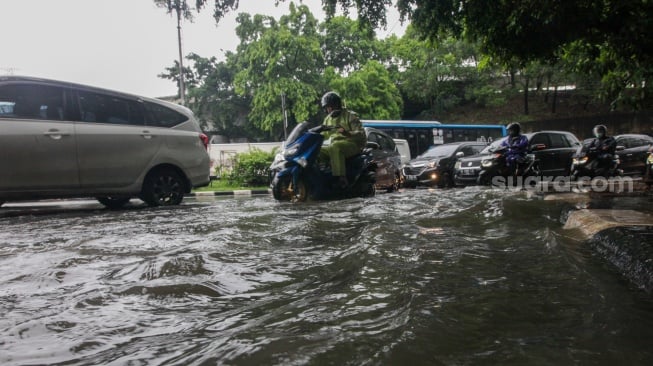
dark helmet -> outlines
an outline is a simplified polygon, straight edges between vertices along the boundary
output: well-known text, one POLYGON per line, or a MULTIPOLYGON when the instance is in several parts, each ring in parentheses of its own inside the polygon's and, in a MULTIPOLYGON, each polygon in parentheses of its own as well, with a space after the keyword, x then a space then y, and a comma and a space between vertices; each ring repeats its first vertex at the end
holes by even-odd
POLYGON ((515 136, 519 135, 521 131, 521 127, 519 123, 515 122, 514 122, 507 125, 506 130, 507 130, 509 135, 514 137, 515 136))
POLYGON ((330 107, 334 109, 338 110, 342 108, 342 101, 341 97, 335 92, 331 91, 324 94, 321 99, 321 107, 323 108, 330 107))
POLYGON ((607 135, 607 127, 604 125, 596 125, 593 129, 593 133, 595 137, 599 138, 603 137, 607 135))

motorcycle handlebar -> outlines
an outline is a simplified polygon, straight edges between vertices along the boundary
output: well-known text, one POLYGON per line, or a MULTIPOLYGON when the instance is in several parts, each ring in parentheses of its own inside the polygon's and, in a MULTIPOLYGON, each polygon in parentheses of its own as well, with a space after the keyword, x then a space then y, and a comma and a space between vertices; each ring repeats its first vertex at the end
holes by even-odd
POLYGON ((338 128, 335 126, 320 125, 310 129, 311 132, 318 133, 325 131, 327 131, 332 130, 338 128))

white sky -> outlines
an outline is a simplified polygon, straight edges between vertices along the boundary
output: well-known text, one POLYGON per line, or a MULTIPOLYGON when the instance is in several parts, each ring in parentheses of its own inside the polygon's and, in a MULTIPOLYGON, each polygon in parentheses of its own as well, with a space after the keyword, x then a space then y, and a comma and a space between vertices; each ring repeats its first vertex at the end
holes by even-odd
MULTIPOLYGON (((171 81, 156 77, 178 58, 176 18, 166 13, 165 9, 156 7, 153 0, 0 0, 2 44, 0 48, 0 75, 7 74, 41 77, 92 85, 152 97, 176 95, 176 85, 171 81)), ((212 2, 197 15, 193 23, 186 21, 182 24, 183 55, 193 52, 205 57, 215 56, 222 60, 223 50, 235 51, 238 41, 235 32, 235 17, 240 12, 271 15, 278 19, 282 15, 288 13, 289 0, 275 7, 275 0, 241 0, 237 11, 230 14, 217 25, 212 16, 212 2)), ((396 13, 388 17, 388 29, 381 36, 394 32, 402 32, 405 27, 398 23, 396 13)), ((304 0, 316 17, 325 19, 320 0, 304 0)))

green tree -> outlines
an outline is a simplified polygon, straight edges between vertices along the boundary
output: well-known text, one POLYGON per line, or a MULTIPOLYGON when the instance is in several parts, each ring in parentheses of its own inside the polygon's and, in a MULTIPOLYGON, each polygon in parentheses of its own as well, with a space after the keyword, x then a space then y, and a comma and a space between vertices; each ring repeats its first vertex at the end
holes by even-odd
POLYGON ((470 91, 477 87, 482 73, 489 69, 479 69, 478 64, 480 53, 475 45, 445 34, 437 40, 427 40, 421 39, 413 27, 409 25, 403 37, 394 41, 391 47, 396 58, 395 63, 404 71, 398 74, 401 91, 410 100, 417 101, 427 106, 432 114, 438 114, 454 106, 464 103, 466 98, 472 98, 476 95, 470 91))
POLYGON ((280 100, 282 93, 286 95, 290 122, 306 120, 317 111, 317 94, 315 87, 319 82, 323 68, 323 62, 318 31, 318 22, 306 5, 295 6, 292 2, 289 8, 290 14, 281 17, 277 23, 273 18, 257 15, 239 14, 237 32, 241 40, 238 47, 240 71, 236 74, 234 82, 238 94, 252 98, 251 110, 249 118, 256 126, 265 131, 269 131, 273 137, 278 136, 283 126, 283 117, 280 100))
POLYGON ((339 74, 345 74, 359 69, 370 60, 384 61, 388 61, 390 57, 387 46, 378 40, 373 30, 369 28, 361 27, 359 22, 343 16, 338 16, 320 24, 320 29, 322 36, 322 50, 326 65, 334 67, 339 74))
POLYGON ((329 67, 325 73, 325 79, 329 90, 336 90, 343 98, 348 108, 358 113, 364 119, 397 119, 401 118, 403 103, 399 90, 391 78, 391 73, 378 61, 370 60, 359 70, 353 72, 344 78, 335 72, 335 68, 329 67))
MULTIPOLYGON (((572 71, 593 75, 602 81, 599 96, 612 101, 615 108, 620 103, 637 108, 650 94, 653 59, 653 21, 648 14, 653 14, 653 2, 648 0, 611 0, 593 1, 545 0, 501 1, 473 0, 396 0, 395 5, 404 20, 410 20, 412 25, 426 38, 436 39, 443 33, 450 32, 480 43, 482 50, 504 64, 517 64, 518 70, 535 61, 550 65, 561 57, 574 58, 581 61, 572 71)), ((369 22, 373 27, 385 25, 386 7, 393 3, 389 0, 379 1, 323 0, 324 8, 331 17, 335 14, 339 6, 345 10, 356 7, 362 21, 369 22)))

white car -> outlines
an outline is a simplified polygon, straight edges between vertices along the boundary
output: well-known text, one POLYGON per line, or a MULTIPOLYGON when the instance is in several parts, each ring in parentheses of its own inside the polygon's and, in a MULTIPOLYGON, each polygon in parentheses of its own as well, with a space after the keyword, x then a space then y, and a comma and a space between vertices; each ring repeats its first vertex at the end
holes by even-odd
POLYGON ((153 206, 178 204, 193 187, 206 186, 209 182, 209 156, 207 152, 208 138, 202 132, 191 111, 184 107, 159 100, 65 82, 14 76, 0 77, 0 205, 3 201, 77 197, 95 197, 107 207, 116 208, 124 205, 134 196, 153 206))

